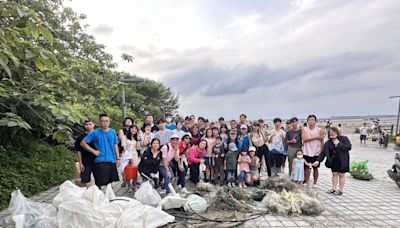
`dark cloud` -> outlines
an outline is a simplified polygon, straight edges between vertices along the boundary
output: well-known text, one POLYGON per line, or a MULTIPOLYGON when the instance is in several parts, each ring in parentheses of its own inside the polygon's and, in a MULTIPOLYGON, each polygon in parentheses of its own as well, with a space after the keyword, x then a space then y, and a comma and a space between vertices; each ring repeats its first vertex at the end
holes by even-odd
POLYGON ((107 24, 103 24, 105 23, 101 24, 94 28, 93 31, 98 35, 108 36, 113 34, 114 30, 115 29, 111 26, 107 24))
MULTIPOLYGON (((201 96, 210 97, 244 93, 250 90, 260 88, 266 90, 284 83, 291 81, 294 87, 299 80, 311 78, 311 83, 316 81, 333 86, 329 88, 336 88, 332 85, 344 83, 339 87, 342 89, 349 89, 344 82, 350 78, 356 76, 383 66, 391 59, 387 56, 383 56, 376 53, 343 53, 343 54, 330 57, 314 59, 294 66, 283 68, 271 68, 264 65, 245 65, 241 64, 230 69, 224 69, 210 62, 205 62, 199 63, 196 67, 178 75, 170 75, 164 79, 166 84, 176 89, 184 96, 196 93, 201 96)), ((327 89, 323 89, 313 92, 316 95, 326 93, 327 89)))

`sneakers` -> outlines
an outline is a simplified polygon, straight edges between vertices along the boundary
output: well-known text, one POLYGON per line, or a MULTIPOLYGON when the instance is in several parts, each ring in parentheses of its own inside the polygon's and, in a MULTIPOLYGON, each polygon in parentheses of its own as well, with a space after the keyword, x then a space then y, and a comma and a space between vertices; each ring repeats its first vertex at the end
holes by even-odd
POLYGON ((126 182, 123 181, 121 185, 121 187, 126 187, 126 182))
POLYGON ((241 182, 240 184, 239 182, 239 188, 242 188, 243 187, 241 182))
POLYGON ((247 188, 247 185, 244 183, 241 185, 245 188, 247 188))
POLYGON ((236 187, 235 183, 232 183, 232 187, 236 187))
POLYGON ((161 189, 160 191, 159 189, 159 194, 167 194, 167 193, 166 189, 161 189))
POLYGON ((230 189, 232 187, 231 183, 228 183, 227 185, 230 189))
POLYGON ((179 191, 182 193, 188 193, 187 189, 184 187, 179 191))

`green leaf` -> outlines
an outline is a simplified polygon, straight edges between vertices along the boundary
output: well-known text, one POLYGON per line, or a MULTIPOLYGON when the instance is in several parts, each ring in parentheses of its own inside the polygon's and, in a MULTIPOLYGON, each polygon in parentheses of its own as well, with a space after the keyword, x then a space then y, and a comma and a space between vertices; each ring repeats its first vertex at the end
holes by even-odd
POLYGON ((11 78, 11 72, 8 66, 7 67, 8 62, 8 58, 5 56, 1 54, 0 55, 0 64, 2 67, 11 78))
POLYGON ((33 60, 35 65, 40 71, 44 71, 44 65, 42 61, 38 58, 34 58, 34 60, 33 60))
POLYGON ((53 134, 53 139, 57 141, 59 143, 65 142, 66 141, 70 139, 70 132, 64 129, 61 129, 57 131, 53 134))
POLYGON ((19 16, 21 17, 25 17, 25 16, 29 15, 29 13, 22 10, 21 8, 17 7, 17 11, 19 16))
POLYGON ((33 58, 37 56, 36 53, 35 53, 28 49, 25 49, 25 57, 29 59, 33 58))
POLYGON ((53 36, 51 32, 46 28, 44 27, 40 27, 39 29, 42 35, 48 43, 52 44, 53 42, 53 36))

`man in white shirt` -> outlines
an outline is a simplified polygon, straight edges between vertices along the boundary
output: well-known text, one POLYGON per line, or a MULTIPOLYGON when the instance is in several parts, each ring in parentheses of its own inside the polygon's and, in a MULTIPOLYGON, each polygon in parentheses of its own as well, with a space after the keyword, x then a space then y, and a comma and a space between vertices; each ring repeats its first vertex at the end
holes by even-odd
POLYGON ((366 141, 368 133, 368 129, 370 128, 367 127, 367 123, 363 123, 363 125, 360 129, 360 143, 362 146, 364 140, 364 145, 366 145, 366 141))

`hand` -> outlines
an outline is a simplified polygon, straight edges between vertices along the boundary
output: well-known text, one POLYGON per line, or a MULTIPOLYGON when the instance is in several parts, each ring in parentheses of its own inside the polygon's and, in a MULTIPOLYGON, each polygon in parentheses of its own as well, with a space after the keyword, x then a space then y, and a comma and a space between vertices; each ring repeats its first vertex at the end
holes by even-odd
POLYGON ((200 163, 205 163, 205 161, 206 160, 202 159, 201 158, 200 163))
POLYGON ((184 170, 184 169, 183 165, 179 164, 178 167, 181 172, 185 171, 184 170))
POLYGON ((119 167, 121 162, 118 158, 116 161, 116 166, 119 167))
POLYGON ((96 156, 99 156, 100 155, 100 151, 96 150, 95 149, 93 154, 96 156))
POLYGON ((155 177, 155 174, 154 173, 150 173, 150 177, 153 178, 155 177))
POLYGON ((312 166, 317 167, 319 165, 319 161, 315 161, 312 165, 312 166))
POLYGON ((80 172, 84 172, 84 167, 82 163, 79 164, 80 172))
POLYGON ((295 144, 296 142, 297 144, 297 141, 294 137, 294 140, 293 138, 291 142, 295 144))
POLYGON ((167 171, 167 177, 171 178, 169 177, 171 177, 171 172, 169 171, 167 171))
POLYGON ((334 138, 336 139, 333 139, 333 142, 336 147, 339 143, 340 142, 338 138, 334 138))

